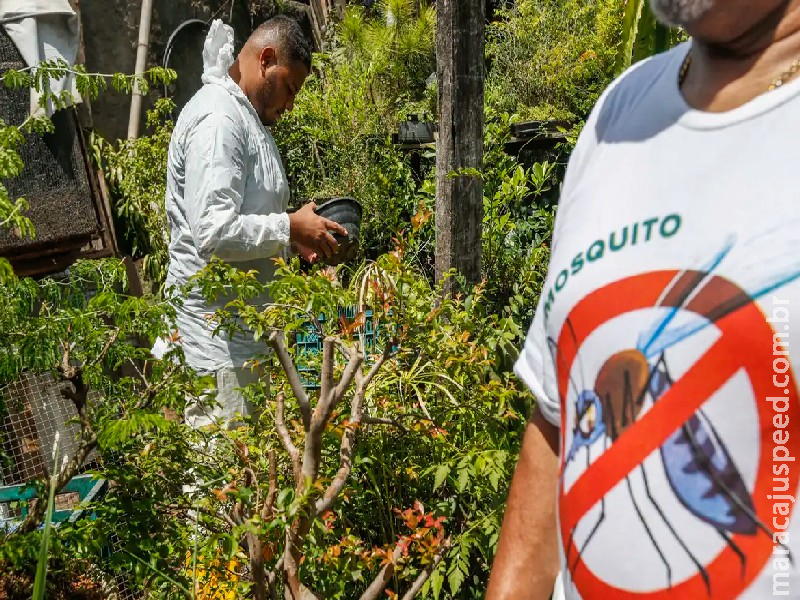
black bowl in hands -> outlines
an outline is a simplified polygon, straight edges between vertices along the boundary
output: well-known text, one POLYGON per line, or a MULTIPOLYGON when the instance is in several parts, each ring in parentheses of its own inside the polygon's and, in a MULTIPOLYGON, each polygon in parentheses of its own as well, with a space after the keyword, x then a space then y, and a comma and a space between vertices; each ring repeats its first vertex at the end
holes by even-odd
POLYGON ((360 225, 362 216, 362 207, 355 199, 347 197, 336 197, 326 201, 316 207, 315 212, 320 215, 343 226, 348 232, 347 237, 337 233, 333 233, 339 245, 338 252, 324 261, 328 265, 337 265, 355 257, 359 248, 360 225))

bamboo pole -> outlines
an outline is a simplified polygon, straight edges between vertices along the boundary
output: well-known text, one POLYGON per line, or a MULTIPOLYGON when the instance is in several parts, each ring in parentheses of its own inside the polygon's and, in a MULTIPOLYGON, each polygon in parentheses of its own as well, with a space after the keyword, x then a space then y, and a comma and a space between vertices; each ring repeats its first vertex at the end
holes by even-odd
MULTIPOLYGON (((146 66, 150 35, 153 0, 142 0, 137 51, 135 70, 134 72, 137 77, 143 74, 146 66)), ((141 117, 142 95, 137 79, 134 83, 129 120, 128 133, 128 139, 134 139, 138 137, 141 117)))

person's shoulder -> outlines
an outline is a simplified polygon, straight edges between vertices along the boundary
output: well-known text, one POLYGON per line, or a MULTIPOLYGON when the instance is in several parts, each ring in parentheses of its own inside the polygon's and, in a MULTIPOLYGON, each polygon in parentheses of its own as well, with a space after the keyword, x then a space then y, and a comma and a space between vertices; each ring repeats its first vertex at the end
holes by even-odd
MULTIPOLYGON (((672 103, 677 96, 678 72, 689 48, 684 43, 666 52, 638 62, 629 68, 606 88, 595 105, 580 133, 576 146, 571 155, 561 199, 568 200, 570 190, 579 183, 584 172, 592 163, 598 149, 603 145, 626 141, 640 142, 648 139, 674 122, 674 114, 679 108, 672 103)), ((567 202, 562 202, 562 213, 567 202)))
POLYGON ((227 91, 218 85, 206 84, 201 87, 187 103, 184 107, 181 114, 185 114, 189 117, 194 118, 201 118, 211 115, 223 115, 232 116, 236 114, 236 99, 227 91))
POLYGON ((648 58, 634 64, 612 82, 603 93, 595 106, 591 119, 598 133, 598 138, 602 139, 602 133, 622 120, 627 121, 638 111, 643 109, 650 111, 654 102, 662 106, 666 102, 670 86, 677 86, 677 79, 680 67, 688 51, 690 42, 684 42, 665 52, 648 58))
POLYGON ((219 86, 210 84, 206 84, 188 101, 181 111, 176 127, 176 131, 189 132, 201 125, 204 127, 225 126, 241 134, 236 101, 228 92, 219 86))

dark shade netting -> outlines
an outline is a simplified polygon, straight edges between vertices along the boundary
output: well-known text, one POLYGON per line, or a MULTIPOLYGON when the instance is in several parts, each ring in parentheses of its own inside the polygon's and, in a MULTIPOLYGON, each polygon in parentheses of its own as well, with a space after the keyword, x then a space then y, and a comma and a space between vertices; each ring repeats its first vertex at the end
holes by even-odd
MULTIPOLYGON (((99 230, 97 216, 92 203, 90 188, 72 109, 65 109, 52 116, 56 131, 44 135, 26 134, 26 143, 19 149, 24 165, 23 173, 18 177, 1 181, 7 188, 12 200, 23 196, 29 203, 31 208, 26 214, 33 222, 36 234, 34 238, 20 239, 10 231, 0 229, 0 255, 6 256, 37 251, 41 247, 52 248, 62 244, 71 248, 89 238, 99 230)), ((30 94, 28 89, 10 90, 0 82, 0 116, 7 124, 18 125, 26 119, 30 110, 30 94)), ((0 26, 0 76, 8 69, 19 69, 25 66, 17 48, 0 26)))

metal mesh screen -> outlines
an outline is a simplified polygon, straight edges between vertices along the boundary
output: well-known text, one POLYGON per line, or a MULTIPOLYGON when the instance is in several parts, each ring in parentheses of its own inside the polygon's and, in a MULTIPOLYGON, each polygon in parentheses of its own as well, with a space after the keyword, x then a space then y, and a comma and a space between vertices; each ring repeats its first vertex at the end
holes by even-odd
MULTIPOLYGON (((26 142, 19 150, 25 166, 20 176, 3 181, 12 198, 25 197, 31 208, 26 214, 33 222, 36 230, 36 238, 20 240, 10 232, 0 229, 0 255, 20 254, 55 245, 79 246, 100 230, 96 212, 92 200, 86 169, 76 128, 73 110, 58 111, 52 118, 56 131, 41 136, 26 133, 26 142)), ((20 125, 30 113, 30 94, 28 89, 10 90, 0 83, 0 116, 7 124, 20 125)), ((19 69, 25 66, 15 45, 0 26, 0 75, 9 69, 19 69)))
MULTIPOLYGON (((7 485, 23 484, 39 477, 49 476, 53 468, 53 449, 57 432, 59 440, 59 457, 74 455, 77 448, 77 436, 81 428, 72 420, 77 416, 72 402, 61 395, 58 382, 49 374, 39 375, 25 373, 17 381, 0 388, 0 405, 5 405, 5 413, 0 420, 0 440, 5 461, 0 464, 0 483, 7 485)), ((117 575, 110 578, 101 576, 102 565, 97 565, 96 577, 104 578, 110 586, 111 597, 121 600, 141 600, 145 595, 123 575, 117 575)), ((55 501, 55 509, 74 509, 80 502, 79 494, 72 492, 57 494, 55 501)), ((20 507, 9 504, 0 503, 0 519, 20 519, 20 507)), ((118 539, 112 539, 108 552, 113 553, 123 546, 118 539)), ((95 461, 96 455, 91 453, 84 466, 89 466, 95 461)), ((90 391, 90 397, 100 392, 90 391)))
POLYGON ((26 373, 17 381, 2 387, 3 400, 6 405, 6 414, 0 425, 2 436, 2 445, 6 459, 0 474, 5 485, 22 484, 38 477, 50 476, 53 460, 53 449, 57 432, 59 436, 59 456, 73 456, 77 448, 78 424, 70 422, 77 414, 71 402, 60 394, 58 383, 49 375, 35 375, 26 373))

